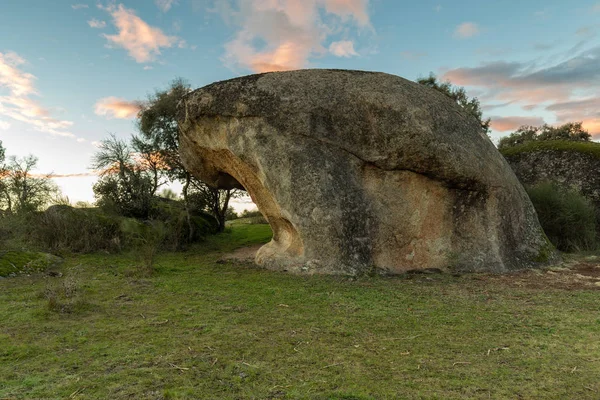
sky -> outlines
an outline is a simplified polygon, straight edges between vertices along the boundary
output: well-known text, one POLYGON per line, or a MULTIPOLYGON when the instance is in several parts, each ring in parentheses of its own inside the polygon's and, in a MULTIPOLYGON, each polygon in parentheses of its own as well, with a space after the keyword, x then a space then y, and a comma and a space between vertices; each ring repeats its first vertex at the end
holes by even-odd
MULTIPOLYGON (((524 125, 558 124, 569 121, 582 121, 591 134, 600 139, 600 1, 596 0, 421 0, 100 0, 2 0, 0 6, 0 139, 10 155, 39 157, 39 173, 54 173, 56 181, 71 201, 93 201, 92 183, 97 179, 89 165, 99 142, 112 133, 123 139, 135 133, 136 100, 143 100, 156 89, 164 89, 177 76, 187 80, 195 87, 251 73, 309 68, 333 68, 381 71, 414 80, 432 73, 467 89, 469 95, 479 97, 485 117, 492 117, 493 141, 524 125)), ((238 210, 252 207, 246 200, 235 204, 238 210)))

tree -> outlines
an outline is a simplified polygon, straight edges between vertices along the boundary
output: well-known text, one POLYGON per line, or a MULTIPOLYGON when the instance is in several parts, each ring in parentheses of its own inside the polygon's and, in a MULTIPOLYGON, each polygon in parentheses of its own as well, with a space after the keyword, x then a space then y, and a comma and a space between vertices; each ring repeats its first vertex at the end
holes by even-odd
POLYGON ((18 158, 12 155, 4 168, 2 200, 3 205, 8 212, 24 213, 38 210, 49 203, 55 195, 59 193, 59 189, 51 179, 51 175, 36 175, 31 172, 37 167, 38 158, 32 155, 24 157, 18 158))
POLYGON ((4 165, 5 157, 5 149, 3 146, 2 141, 0 141, 0 167, 1 169, 4 165))
POLYGON ((581 142, 590 141, 591 135, 583 127, 581 122, 569 122, 555 127, 545 124, 539 127, 529 126, 522 126, 508 136, 501 138, 497 147, 501 150, 513 147, 532 142, 556 140, 581 142))
POLYGON ((162 156, 157 151, 159 144, 155 141, 156 138, 147 139, 143 137, 134 135, 131 139, 131 145, 134 152, 136 160, 140 167, 146 171, 151 177, 153 185, 152 190, 154 196, 157 192, 158 188, 167 182, 165 178, 168 171, 168 165, 163 160, 162 156))
POLYGON ((93 188, 99 206, 111 209, 121 215, 144 219, 149 217, 153 203, 156 186, 156 182, 143 164, 136 160, 134 149, 126 142, 112 135, 107 139, 102 141, 98 151, 94 156, 91 167, 100 171, 100 178, 93 188))
POLYGON ((190 218, 190 208, 191 204, 190 195, 193 191, 195 204, 204 203, 204 209, 214 215, 219 222, 219 230, 223 231, 225 227, 225 216, 231 198, 239 194, 238 190, 220 190, 211 188, 190 174, 183 164, 179 154, 179 128, 177 122, 177 105, 191 90, 189 83, 180 78, 173 81, 166 90, 158 90, 145 101, 140 104, 141 108, 138 114, 138 128, 145 142, 150 145, 154 152, 167 167, 167 174, 171 180, 177 180, 183 183, 182 194, 188 216, 188 222, 190 226, 190 234, 192 234, 190 218))
POLYGON ((8 208, 9 209, 8 205, 2 205, 8 201, 10 205, 10 201, 9 194, 7 188, 8 188, 7 184, 8 172, 7 167, 5 164, 5 149, 2 144, 2 141, 0 141, 0 207, 0 211, 4 211, 3 210, 5 206, 8 212, 8 208))
POLYGON ((420 84, 436 90, 444 94, 449 97, 465 110, 469 114, 476 118, 479 123, 486 134, 490 134, 490 118, 484 120, 482 116, 482 112, 479 100, 476 97, 472 98, 468 97, 464 88, 460 87, 454 87, 449 81, 443 82, 439 82, 434 74, 432 73, 426 78, 419 78, 416 82, 420 84))

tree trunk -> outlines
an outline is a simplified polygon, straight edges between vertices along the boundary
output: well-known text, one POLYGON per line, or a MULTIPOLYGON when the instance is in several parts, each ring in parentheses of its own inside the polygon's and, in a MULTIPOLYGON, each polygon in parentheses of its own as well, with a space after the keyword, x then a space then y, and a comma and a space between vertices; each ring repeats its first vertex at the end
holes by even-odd
POLYGON ((194 230, 193 225, 191 219, 189 203, 188 198, 188 192, 191 179, 190 174, 186 172, 186 179, 183 188, 182 192, 184 200, 186 215, 187 222, 188 226, 188 243, 192 243, 194 235, 194 230))
POLYGON ((225 190, 225 198, 222 205, 220 199, 220 192, 216 197, 216 206, 219 225, 219 232, 223 232, 225 229, 226 215, 228 207, 229 202, 232 195, 232 190, 225 190))

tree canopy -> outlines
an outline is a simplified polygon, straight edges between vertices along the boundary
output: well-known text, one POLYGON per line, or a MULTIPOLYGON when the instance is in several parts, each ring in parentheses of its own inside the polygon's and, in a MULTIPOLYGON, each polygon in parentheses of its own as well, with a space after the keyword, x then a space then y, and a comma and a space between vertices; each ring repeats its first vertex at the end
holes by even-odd
MULTIPOLYGON (((52 200, 59 192, 58 188, 51 179, 50 175, 34 174, 33 171, 37 166, 38 160, 34 155, 30 155, 20 158, 13 156, 9 157, 7 163, 0 163, 0 206, 6 211, 10 213, 15 212, 19 213, 32 211, 36 211, 49 204, 52 200)), ((5 153, 4 148, 2 148, 0 158, 5 161, 5 153)))
POLYGON ((130 144, 123 140, 118 139, 115 135, 111 135, 102 141, 97 152, 93 158, 92 167, 100 172, 100 178, 93 188, 99 206, 110 209, 124 216, 140 218, 148 218, 152 207, 153 197, 155 195, 156 187, 149 170, 136 159, 136 153, 130 144))
POLYGON ((225 226, 225 221, 230 199, 240 194, 235 190, 222 190, 211 188, 190 174, 182 163, 179 153, 179 128, 177 122, 177 106, 184 96, 191 92, 191 88, 188 82, 179 78, 171 82, 167 89, 155 91, 147 100, 141 103, 141 108, 138 114, 138 128, 141 134, 139 139, 155 152, 167 166, 166 171, 171 180, 177 180, 183 183, 182 197, 185 203, 190 207, 198 208, 209 212, 215 216, 219 222, 219 229, 223 230, 225 226))
POLYGON ((583 127, 581 122, 569 122, 558 126, 552 126, 545 124, 539 127, 531 126, 522 126, 509 135, 500 139, 498 147, 501 150, 533 142, 556 140, 582 142, 590 141, 591 135, 583 127))

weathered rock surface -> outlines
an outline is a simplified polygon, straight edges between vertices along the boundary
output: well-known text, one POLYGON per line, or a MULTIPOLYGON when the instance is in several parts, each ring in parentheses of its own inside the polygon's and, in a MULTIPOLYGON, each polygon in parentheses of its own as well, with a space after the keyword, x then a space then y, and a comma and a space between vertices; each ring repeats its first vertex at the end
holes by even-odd
POLYGON ((600 144, 595 142, 573 144, 572 142, 547 142, 531 148, 523 146, 524 152, 518 148, 512 149, 505 156, 521 183, 525 185, 533 185, 544 182, 552 182, 566 188, 574 188, 590 200, 595 206, 600 211, 600 144))
POLYGON ((192 173, 214 186, 223 188, 244 187, 272 226, 274 239, 258 251, 255 262, 272 269, 314 273, 355 274, 378 268, 395 273, 408 270, 431 268, 501 272, 533 266, 551 251, 527 195, 504 159, 481 130, 478 123, 444 95, 399 77, 381 73, 332 70, 301 70, 248 76, 212 84, 190 93, 180 105, 180 151, 185 164, 192 173))

